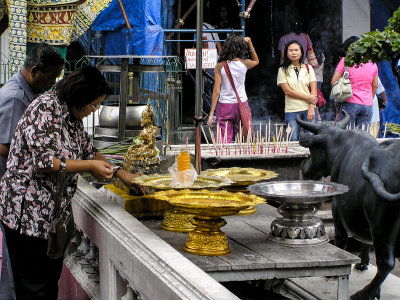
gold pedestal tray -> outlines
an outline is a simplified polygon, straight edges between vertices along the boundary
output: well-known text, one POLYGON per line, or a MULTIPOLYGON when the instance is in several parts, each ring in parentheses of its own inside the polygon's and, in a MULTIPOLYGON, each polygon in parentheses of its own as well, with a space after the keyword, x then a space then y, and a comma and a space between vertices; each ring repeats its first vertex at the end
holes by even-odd
MULTIPOLYGON (((247 193, 247 187, 257 182, 267 180, 274 178, 278 176, 278 174, 274 172, 261 169, 249 168, 233 167, 230 168, 209 169, 202 172, 202 175, 214 176, 223 177, 231 179, 234 182, 229 186, 224 187, 224 189, 230 192, 242 192, 247 193)), ((249 206, 249 207, 238 212, 239 215, 248 215, 253 214, 257 211, 254 206, 249 206)))
POLYGON ((158 192, 154 194, 154 198, 167 201, 175 207, 184 212, 196 215, 191 222, 197 227, 188 233, 188 237, 182 250, 192 254, 213 256, 229 254, 231 252, 226 234, 219 229, 227 223, 220 217, 237 214, 240 210, 249 206, 264 203, 265 200, 257 196, 241 193, 231 193, 226 191, 190 190, 173 190, 158 192))
MULTIPOLYGON (((171 176, 170 174, 154 174, 152 175, 144 175, 133 179, 133 181, 144 186, 157 190, 177 190, 188 189, 192 190, 205 189, 212 190, 232 184, 232 181, 228 178, 204 175, 199 175, 191 187, 183 187, 178 185, 170 186, 171 176)), ((193 230, 195 227, 191 221, 194 216, 195 215, 182 212, 182 211, 174 207, 173 207, 165 211, 163 221, 160 227, 165 230, 176 232, 187 232, 193 230)))

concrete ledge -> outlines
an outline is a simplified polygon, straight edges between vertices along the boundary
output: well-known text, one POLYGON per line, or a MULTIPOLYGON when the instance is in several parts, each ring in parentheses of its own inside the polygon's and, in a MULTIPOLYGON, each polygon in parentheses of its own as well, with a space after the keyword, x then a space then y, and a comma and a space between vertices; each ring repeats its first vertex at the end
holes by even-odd
POLYGON ((116 299, 120 296, 117 291, 117 277, 121 276, 129 285, 134 290, 144 299, 216 299, 220 300, 227 299, 231 300, 238 298, 199 268, 193 264, 128 213, 106 198, 106 196, 94 188, 81 177, 78 183, 78 189, 73 200, 73 208, 75 223, 99 250, 100 280, 100 299, 116 299))

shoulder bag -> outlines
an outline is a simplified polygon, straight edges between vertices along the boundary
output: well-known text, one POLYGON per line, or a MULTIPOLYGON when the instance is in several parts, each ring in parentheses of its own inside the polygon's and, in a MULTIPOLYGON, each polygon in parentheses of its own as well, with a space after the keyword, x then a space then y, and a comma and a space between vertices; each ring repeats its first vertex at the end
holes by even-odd
MULTIPOLYGON (((326 104, 326 101, 322 93, 318 87, 317 89, 317 97, 318 101, 317 102, 317 106, 320 107, 326 104)), ((307 69, 308 74, 309 72, 309 68, 308 64, 305 64, 307 69)), ((311 88, 309 84, 309 90, 311 93, 311 88)))
POLYGON ((332 87, 330 96, 339 102, 343 102, 347 101, 351 96, 352 98, 352 92, 351 83, 349 77, 348 67, 345 67, 345 70, 343 75, 338 81, 334 83, 332 87))
POLYGON ((313 68, 317 68, 318 66, 318 61, 312 47, 308 37, 307 34, 304 34, 307 42, 307 48, 306 57, 308 61, 308 62, 313 68))
POLYGON ((249 106, 245 106, 241 101, 234 84, 232 76, 228 65, 226 61, 224 61, 223 64, 225 71, 233 89, 236 95, 238 102, 240 115, 243 127, 243 135, 245 139, 250 132, 251 135, 252 129, 252 119, 251 110, 249 106))
POLYGON ((52 215, 50 219, 50 229, 48 235, 48 239, 47 256, 55 259, 63 257, 66 249, 74 233, 75 228, 72 211, 71 200, 63 210, 61 210, 61 206, 62 198, 64 192, 66 176, 66 168, 65 157, 60 158, 61 163, 57 178, 57 184, 54 201, 54 207, 52 215))

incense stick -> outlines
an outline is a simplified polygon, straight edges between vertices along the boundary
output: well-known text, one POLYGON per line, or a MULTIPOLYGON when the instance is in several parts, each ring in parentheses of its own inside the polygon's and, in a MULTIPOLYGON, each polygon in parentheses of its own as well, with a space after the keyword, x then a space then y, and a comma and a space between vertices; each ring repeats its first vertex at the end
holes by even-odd
POLYGON ((208 141, 208 139, 205 132, 203 127, 201 123, 200 126, 200 127, 205 139, 208 146, 208 148, 210 152, 211 155, 211 149, 210 145, 208 141))

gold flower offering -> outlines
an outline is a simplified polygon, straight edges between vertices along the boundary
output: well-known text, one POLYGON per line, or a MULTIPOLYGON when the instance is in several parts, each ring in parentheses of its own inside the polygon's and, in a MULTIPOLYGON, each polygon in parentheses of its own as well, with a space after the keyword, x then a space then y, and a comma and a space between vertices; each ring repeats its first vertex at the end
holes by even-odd
MULTIPOLYGON (((182 211, 174 207, 166 210, 164 214, 164 218, 160 228, 165 230, 177 232, 185 232, 192 231, 195 227, 191 221, 194 215, 182 212, 182 211)), ((131 181, 153 189, 158 190, 177 190, 188 189, 188 187, 183 187, 178 185, 170 186, 171 178, 171 174, 154 174, 152 175, 143 175, 135 178, 131 181)), ((214 190, 232 184, 232 181, 228 178, 219 177, 203 175, 200 174, 189 189, 195 190, 202 189, 214 190)))
POLYGON ((158 192, 154 194, 154 198, 167 201, 172 205, 181 211, 195 215, 191 222, 197 227, 192 231, 190 231, 183 250, 189 253, 200 255, 208 255, 212 256, 228 254, 231 252, 228 242, 226 234, 219 229, 227 223, 221 216, 225 216, 237 214, 241 210, 249 206, 253 206, 261 203, 265 203, 265 200, 254 195, 239 193, 232 193, 225 191, 193 190, 183 189, 185 190, 171 190, 158 192))
MULTIPOLYGON (((229 186, 224 187, 225 190, 232 192, 247 192, 247 186, 251 185, 257 182, 271 179, 275 178, 279 175, 273 171, 263 170, 264 169, 249 168, 234 167, 230 168, 209 169, 202 172, 202 175, 216 176, 221 177, 225 177, 230 179, 234 182, 229 186)), ((249 206, 249 207, 239 212, 240 215, 246 215, 253 214, 257 211, 254 206, 249 206)))

